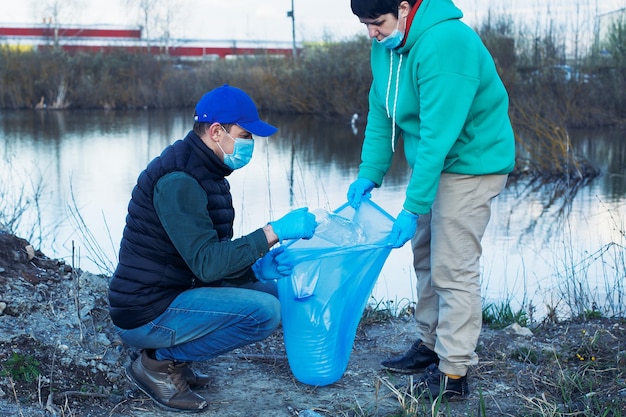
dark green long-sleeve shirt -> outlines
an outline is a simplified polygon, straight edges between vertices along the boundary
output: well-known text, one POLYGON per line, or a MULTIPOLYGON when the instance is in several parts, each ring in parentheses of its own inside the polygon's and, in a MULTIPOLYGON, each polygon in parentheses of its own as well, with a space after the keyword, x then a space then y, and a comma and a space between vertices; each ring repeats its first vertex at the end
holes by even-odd
POLYGON ((212 282, 224 279, 235 279, 254 276, 250 268, 253 263, 269 251, 267 239, 261 227, 247 235, 227 241, 220 241, 207 210, 207 195, 198 182, 188 174, 181 171, 177 171, 168 174, 159 179, 154 190, 154 204, 158 217, 172 242, 193 273, 203 282, 212 282))

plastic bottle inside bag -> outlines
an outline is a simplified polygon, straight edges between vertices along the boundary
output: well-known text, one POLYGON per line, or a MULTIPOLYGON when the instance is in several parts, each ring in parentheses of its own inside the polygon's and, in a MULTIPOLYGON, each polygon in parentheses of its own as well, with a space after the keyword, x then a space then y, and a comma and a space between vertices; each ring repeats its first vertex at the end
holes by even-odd
POLYGON ((296 299, 305 299, 313 295, 320 275, 319 265, 316 263, 303 263, 295 267, 292 276, 293 291, 296 299))
POLYGON ((353 246, 365 243, 367 235, 361 226, 344 217, 320 208, 317 208, 312 210, 318 224, 315 233, 316 236, 341 247, 346 246, 353 246))

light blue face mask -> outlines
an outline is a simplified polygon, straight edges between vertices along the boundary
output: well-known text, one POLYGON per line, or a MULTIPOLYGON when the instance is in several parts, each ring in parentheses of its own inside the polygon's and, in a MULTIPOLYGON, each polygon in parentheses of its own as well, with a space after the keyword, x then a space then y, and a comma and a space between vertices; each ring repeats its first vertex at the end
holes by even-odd
POLYGON ((391 34, 380 40, 377 40, 378 43, 391 50, 396 48, 401 45, 404 38, 404 33, 399 31, 399 24, 400 20, 398 19, 397 26, 391 34))
POLYGON ((396 28, 391 34, 377 42, 385 47, 389 49, 394 49, 401 45, 401 44, 404 39, 404 33, 401 32, 396 28))
POLYGON ((234 148, 232 154, 226 154, 218 142, 217 144, 224 154, 224 163, 232 169, 235 170, 243 167, 249 163, 252 157, 254 148, 254 139, 234 138, 225 130, 225 132, 234 142, 234 148))

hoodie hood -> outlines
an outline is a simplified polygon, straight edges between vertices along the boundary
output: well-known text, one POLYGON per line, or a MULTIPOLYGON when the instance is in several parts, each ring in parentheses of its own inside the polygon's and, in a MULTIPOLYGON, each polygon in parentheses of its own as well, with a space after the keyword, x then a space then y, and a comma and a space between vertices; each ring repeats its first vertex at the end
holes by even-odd
POLYGON ((408 21, 408 34, 404 34, 406 39, 403 45, 397 48, 396 52, 402 54, 409 52, 412 47, 423 33, 433 26, 444 21, 452 19, 461 19, 463 15, 462 11, 455 6, 451 0, 423 0, 416 12, 411 14, 413 18, 408 21))

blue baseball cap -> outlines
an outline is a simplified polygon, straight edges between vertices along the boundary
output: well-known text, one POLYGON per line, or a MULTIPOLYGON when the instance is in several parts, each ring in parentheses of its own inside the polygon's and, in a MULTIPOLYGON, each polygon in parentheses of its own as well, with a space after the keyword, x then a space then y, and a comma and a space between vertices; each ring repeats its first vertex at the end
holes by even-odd
POLYGON ((209 123, 236 124, 254 135, 262 137, 267 137, 272 135, 277 132, 277 128, 265 122, 260 120, 256 106, 250 97, 241 89, 224 84, 223 86, 214 89, 204 94, 196 105, 194 117, 195 122, 209 123))

